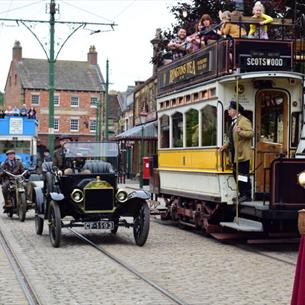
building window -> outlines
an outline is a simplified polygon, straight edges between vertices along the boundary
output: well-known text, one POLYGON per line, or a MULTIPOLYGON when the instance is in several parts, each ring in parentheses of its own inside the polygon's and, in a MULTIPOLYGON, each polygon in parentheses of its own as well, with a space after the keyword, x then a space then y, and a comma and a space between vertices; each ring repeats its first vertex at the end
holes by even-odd
POLYGON ((96 130, 96 120, 90 120, 89 122, 89 126, 90 132, 95 132, 96 130))
POLYGON ((73 131, 78 132, 79 130, 79 119, 71 119, 70 122, 70 131, 73 131))
POLYGON ((32 105, 39 105, 40 97, 38 94, 32 94, 32 96, 31 101, 32 105))
POLYGON ((59 118, 54 118, 54 131, 59 131, 59 118))
POLYGON ((79 107, 79 97, 77 96, 72 96, 71 99, 71 104, 70 102, 71 106, 72 107, 79 107))
POLYGON ((97 107, 98 102, 98 98, 96 97, 91 97, 90 106, 91 107, 97 107))
POLYGON ((58 95, 54 95, 54 106, 59 106, 60 104, 60 96, 58 95))

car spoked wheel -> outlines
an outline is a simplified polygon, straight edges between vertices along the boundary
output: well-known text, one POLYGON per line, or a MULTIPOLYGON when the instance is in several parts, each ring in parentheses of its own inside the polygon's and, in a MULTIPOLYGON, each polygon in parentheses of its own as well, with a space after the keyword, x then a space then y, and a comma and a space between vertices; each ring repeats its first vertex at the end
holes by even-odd
POLYGON ((53 247, 58 247, 60 246, 61 236, 61 215, 59 206, 57 202, 51 201, 49 207, 48 214, 49 234, 50 240, 53 247))
POLYGON ((143 246, 145 243, 148 237, 150 222, 150 211, 148 206, 146 202, 144 200, 140 205, 137 212, 136 216, 134 217, 133 230, 135 241, 138 246, 143 246))
POLYGON ((19 204, 18 208, 18 212, 19 220, 22 222, 24 222, 27 209, 27 206, 25 193, 19 193, 18 196, 19 197, 18 204, 19 204))

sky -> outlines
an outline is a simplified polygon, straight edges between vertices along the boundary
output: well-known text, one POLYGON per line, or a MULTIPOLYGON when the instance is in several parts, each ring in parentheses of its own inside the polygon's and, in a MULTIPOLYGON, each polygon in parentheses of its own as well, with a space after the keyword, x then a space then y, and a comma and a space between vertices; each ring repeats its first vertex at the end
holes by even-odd
MULTIPOLYGON (((133 85, 135 81, 148 79, 152 74, 152 66, 150 62, 153 50, 150 40, 154 38, 156 28, 168 29, 174 21, 174 17, 170 12, 170 8, 179 2, 174 0, 56 0, 56 4, 59 4, 59 12, 55 16, 57 21, 70 21, 108 23, 117 23, 113 32, 109 26, 87 25, 84 29, 80 29, 70 37, 58 55, 58 60, 69 60, 86 61, 90 45, 95 45, 98 55, 98 63, 105 77, 106 59, 109 59, 109 81, 111 90, 125 91, 128 85, 133 85), (93 35, 94 30, 102 31, 93 35)), ((12 48, 16 40, 20 41, 24 58, 46 58, 46 54, 31 32, 24 25, 0 20, 0 91, 4 91, 5 84, 12 56, 12 48)), ((50 0, 0 0, 0 18, 14 19, 49 20, 49 14, 46 10, 50 0)), ((38 23, 26 23, 37 36, 49 55, 49 24, 38 23)), ((57 24, 55 28, 55 49, 56 53, 67 36, 73 31, 74 27, 70 25, 57 24)))

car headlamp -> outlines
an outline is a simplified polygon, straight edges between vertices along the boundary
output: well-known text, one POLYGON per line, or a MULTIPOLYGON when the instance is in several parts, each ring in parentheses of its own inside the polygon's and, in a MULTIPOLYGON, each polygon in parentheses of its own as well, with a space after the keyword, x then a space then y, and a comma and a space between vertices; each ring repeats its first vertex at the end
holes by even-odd
POLYGON ((84 196, 83 191, 79 189, 74 189, 71 194, 71 198, 74 202, 79 203, 83 200, 84 196))
POLYGON ((116 197, 117 201, 121 202, 125 202, 127 200, 128 196, 128 195, 127 191, 120 189, 119 189, 116 194, 116 197))

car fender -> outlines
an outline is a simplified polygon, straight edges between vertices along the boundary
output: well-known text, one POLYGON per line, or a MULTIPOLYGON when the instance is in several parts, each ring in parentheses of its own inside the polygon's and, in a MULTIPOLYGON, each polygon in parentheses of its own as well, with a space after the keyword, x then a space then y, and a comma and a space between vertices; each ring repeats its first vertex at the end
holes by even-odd
POLYGON ((50 194, 51 199, 55 201, 60 201, 64 199, 64 195, 62 193, 52 192, 50 194))
POLYGON ((137 191, 133 191, 130 193, 128 195, 127 201, 133 199, 137 198, 141 199, 146 200, 150 199, 150 194, 147 192, 143 190, 139 190, 137 191))
POLYGON ((43 214, 44 212, 44 197, 42 188, 38 187, 34 187, 35 196, 36 200, 35 199, 37 207, 39 214, 43 214))

